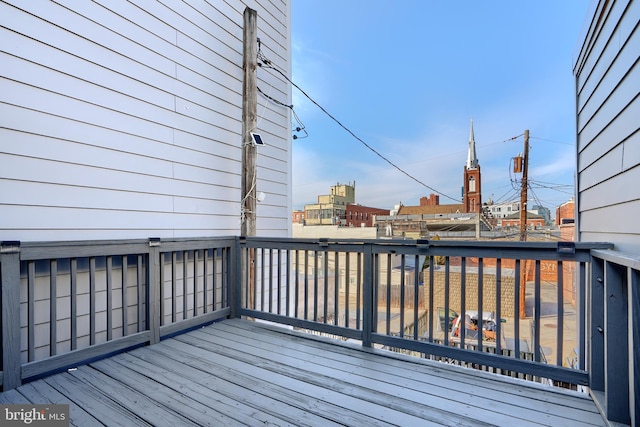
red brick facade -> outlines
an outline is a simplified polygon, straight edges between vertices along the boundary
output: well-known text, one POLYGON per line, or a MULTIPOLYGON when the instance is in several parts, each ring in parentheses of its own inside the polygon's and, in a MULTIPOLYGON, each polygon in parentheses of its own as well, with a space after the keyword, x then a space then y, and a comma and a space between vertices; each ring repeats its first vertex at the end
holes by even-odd
POLYGON ((559 225, 570 223, 575 223, 575 203, 572 197, 572 199, 559 206, 556 210, 556 224, 559 225))
POLYGON ((347 204, 346 211, 346 225, 356 227, 373 227, 373 219, 374 215, 390 215, 390 210, 386 210, 377 208, 363 206, 356 204, 347 204))

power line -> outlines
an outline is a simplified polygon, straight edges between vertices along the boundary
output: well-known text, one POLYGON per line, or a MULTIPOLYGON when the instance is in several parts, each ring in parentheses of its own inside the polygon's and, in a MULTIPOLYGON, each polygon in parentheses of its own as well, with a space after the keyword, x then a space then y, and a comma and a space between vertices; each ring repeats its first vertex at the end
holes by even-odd
POLYGON ((550 139, 535 137, 531 136, 530 138, 539 140, 544 141, 560 144, 565 145, 573 146, 575 144, 550 139))
POLYGON ((259 48, 258 55, 258 59, 264 64, 258 64, 264 68, 272 69, 277 72, 304 95, 308 99, 330 118, 354 138, 379 157, 400 172, 421 185, 438 194, 457 202, 461 199, 457 199, 437 190, 411 175, 368 144, 340 121, 317 102, 300 87, 296 84, 282 71, 276 67, 272 66, 271 61, 266 58, 259 48))

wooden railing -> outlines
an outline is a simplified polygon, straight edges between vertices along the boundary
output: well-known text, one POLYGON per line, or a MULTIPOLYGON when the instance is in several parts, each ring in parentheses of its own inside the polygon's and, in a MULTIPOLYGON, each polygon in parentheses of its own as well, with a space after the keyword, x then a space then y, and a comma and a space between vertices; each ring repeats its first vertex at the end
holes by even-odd
POLYGON ((2 291, 2 390, 13 389, 23 382, 137 346, 148 345, 197 326, 228 317, 262 319, 329 336, 360 341, 363 346, 385 348, 521 376, 577 386, 589 390, 610 420, 626 423, 638 422, 640 394, 639 352, 634 350, 640 342, 640 298, 639 293, 640 259, 619 254, 603 243, 564 243, 447 241, 347 240, 226 237, 222 238, 33 243, 3 242, 0 246, 0 276, 2 291), (482 314, 475 318, 480 329, 460 328, 456 336, 451 326, 455 317, 484 313, 486 330, 482 331, 482 314))
POLYGON ((229 293, 232 276, 236 238, 214 239, 139 240, 117 241, 28 243, 2 242, 0 249, 0 266, 2 293, 2 390, 14 388, 22 382, 137 346, 156 343, 162 338, 227 316, 231 313, 229 293))

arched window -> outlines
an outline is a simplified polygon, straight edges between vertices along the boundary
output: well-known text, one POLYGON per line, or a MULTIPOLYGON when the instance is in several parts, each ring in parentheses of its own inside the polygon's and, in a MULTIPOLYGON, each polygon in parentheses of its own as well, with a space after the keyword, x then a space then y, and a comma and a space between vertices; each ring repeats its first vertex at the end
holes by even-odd
POLYGON ((474 177, 472 175, 469 179, 469 184, 468 186, 469 190, 467 191, 472 192, 476 192, 476 182, 474 177))

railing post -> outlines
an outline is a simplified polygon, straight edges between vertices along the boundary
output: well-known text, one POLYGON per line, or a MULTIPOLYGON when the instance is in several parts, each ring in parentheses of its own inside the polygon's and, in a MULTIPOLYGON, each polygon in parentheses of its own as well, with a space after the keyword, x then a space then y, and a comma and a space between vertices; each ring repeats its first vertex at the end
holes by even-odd
POLYGON ((630 425, 640 425, 640 351, 634 350, 640 347, 640 270, 629 269, 629 281, 628 285, 630 326, 632 330, 629 335, 632 341, 629 343, 630 371, 630 377, 631 385, 629 398, 633 405, 630 409, 630 425))
POLYGON ((626 269, 621 266, 615 265, 610 262, 605 262, 605 352, 604 356, 605 370, 605 394, 607 414, 607 418, 612 421, 624 423, 629 423, 629 347, 627 285, 626 269))
POLYGON ((245 242, 246 238, 236 236, 230 257, 231 258, 233 267, 229 273, 230 276, 227 281, 230 312, 230 318, 237 318, 241 308, 241 303, 242 287, 244 282, 243 271, 242 250, 241 243, 245 242))
POLYGON ((148 298, 147 302, 148 324, 150 332, 150 344, 155 344, 160 342, 160 326, 161 322, 160 315, 160 288, 163 284, 159 282, 161 277, 160 268, 163 268, 160 258, 160 248, 161 242, 159 238, 149 238, 148 266, 148 298))
POLYGON ((3 392, 21 386, 20 339, 20 242, 0 242, 0 269, 1 275, 0 279, 2 303, 2 350, 3 392))
POLYGON ((373 253, 371 244, 365 244, 363 248, 363 314, 362 345, 365 347, 372 347, 372 334, 374 326, 373 324, 374 308, 373 288, 374 284, 373 277, 373 253))
POLYGON ((587 334, 588 348, 587 352, 588 358, 587 365, 589 376, 589 385, 592 390, 597 391, 604 391, 605 386, 604 373, 604 261, 594 257, 591 263, 591 270, 590 281, 588 289, 587 309, 588 323, 587 334))

